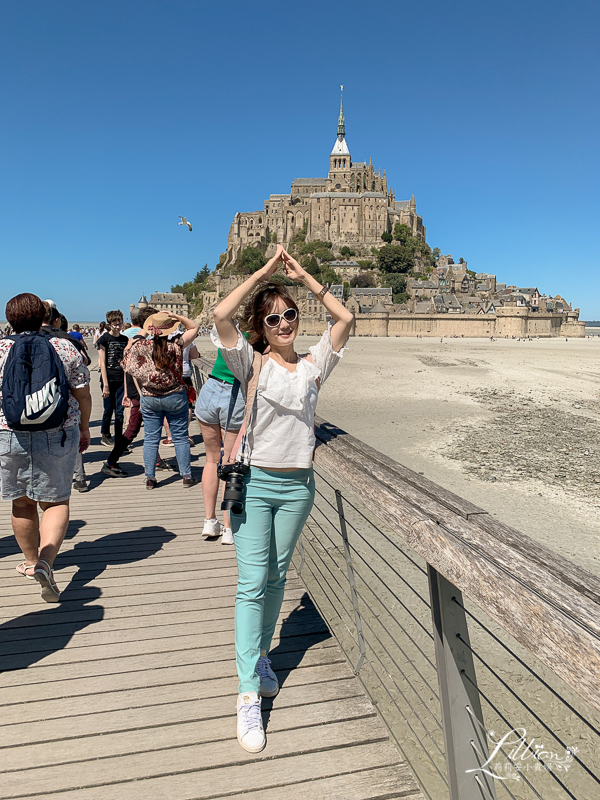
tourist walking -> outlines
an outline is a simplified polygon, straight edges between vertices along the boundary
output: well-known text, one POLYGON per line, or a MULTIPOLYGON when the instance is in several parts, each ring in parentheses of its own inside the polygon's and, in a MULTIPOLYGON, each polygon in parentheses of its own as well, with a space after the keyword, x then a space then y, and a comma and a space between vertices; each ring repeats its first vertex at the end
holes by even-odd
POLYGON ((223 511, 224 523, 223 529, 216 516, 216 504, 219 491, 219 479, 217 475, 217 465, 221 457, 221 446, 223 446, 225 464, 229 462, 231 452, 244 419, 244 401, 242 393, 239 391, 226 434, 225 430, 229 409, 232 389, 235 377, 226 364, 219 349, 209 378, 202 387, 195 406, 195 413, 198 418, 205 448, 206 458, 202 474, 202 489, 205 514, 202 535, 206 539, 218 538, 222 533, 221 544, 234 544, 228 512, 223 511))
POLYGON ((188 434, 188 393, 182 376, 183 350, 195 340, 198 328, 194 321, 179 315, 159 312, 145 320, 142 333, 134 337, 125 354, 124 369, 135 378, 142 391, 140 405, 144 426, 144 460, 146 489, 154 489, 157 485, 155 474, 162 428, 164 420, 168 421, 178 464, 184 487, 190 487, 198 483, 191 475, 191 458, 188 434), (185 329, 184 335, 170 342, 167 336, 176 330, 181 323, 185 329))
MULTIPOLYGON (((113 448, 101 470, 102 473, 111 477, 124 478, 129 474, 121 468, 118 463, 120 458, 129 451, 129 447, 141 430, 142 420, 139 387, 136 381, 128 372, 124 370, 124 394, 122 403, 124 408, 129 411, 126 428, 122 436, 117 439, 113 448)), ((135 318, 136 324, 143 325, 146 319, 157 313, 155 308, 146 307, 139 311, 135 318)), ((157 469, 167 469, 167 464, 157 457, 157 469)), ((127 330, 134 330, 133 337, 141 333, 141 326, 127 330)), ((145 338, 140 335, 140 339, 145 338)))
POLYGON ((106 312, 106 317, 109 328, 97 341, 102 393, 104 409, 101 428, 101 444, 112 449, 123 432, 123 413, 124 373, 121 364, 125 348, 130 340, 120 332, 123 325, 123 316, 120 310, 106 312), (115 418, 114 426, 115 438, 110 436, 110 427, 113 414, 115 418))
POLYGON ((73 343, 63 338, 39 335, 45 312, 43 302, 35 294, 25 293, 12 298, 6 305, 6 318, 14 329, 15 336, 0 341, 0 470, 1 498, 12 502, 12 528, 25 559, 16 569, 19 574, 40 583, 42 600, 58 603, 60 593, 53 574, 53 564, 67 530, 72 477, 77 453, 86 450, 90 443, 89 420, 91 410, 90 375, 73 343), (38 505, 42 513, 39 519, 38 505))
POLYGON ((235 611, 235 640, 238 677, 237 722, 238 741, 248 752, 260 752, 266 744, 261 715, 261 696, 274 696, 279 690, 277 678, 270 665, 268 654, 281 606, 287 571, 295 545, 313 504, 315 489, 312 462, 315 443, 314 418, 319 389, 338 362, 350 331, 353 318, 350 312, 278 245, 276 255, 221 302, 214 311, 213 343, 220 348, 226 364, 243 386, 253 377, 246 390, 250 407, 254 406, 252 395, 256 390, 255 412, 248 433, 242 438, 238 458, 250 464, 249 472, 244 475, 244 508, 241 514, 230 513, 238 566, 238 582, 235 611), (303 283, 323 304, 333 320, 319 342, 304 356, 298 356, 293 348, 299 325, 298 306, 281 283, 267 283, 281 260, 287 278, 303 283), (245 339, 234 319, 240 305, 255 290, 245 317, 251 341, 245 339))

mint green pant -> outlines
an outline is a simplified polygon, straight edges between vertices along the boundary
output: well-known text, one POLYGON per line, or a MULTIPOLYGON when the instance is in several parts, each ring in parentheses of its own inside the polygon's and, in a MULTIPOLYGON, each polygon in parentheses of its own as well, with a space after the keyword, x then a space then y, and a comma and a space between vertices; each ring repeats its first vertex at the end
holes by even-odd
POLYGON ((236 659, 239 682, 239 693, 259 690, 260 682, 256 667, 261 650, 269 650, 282 603, 287 572, 296 543, 313 505, 315 490, 313 468, 298 470, 292 473, 267 471, 253 466, 244 481, 245 508, 241 515, 230 514, 238 567, 238 581, 235 610, 235 631, 236 659))

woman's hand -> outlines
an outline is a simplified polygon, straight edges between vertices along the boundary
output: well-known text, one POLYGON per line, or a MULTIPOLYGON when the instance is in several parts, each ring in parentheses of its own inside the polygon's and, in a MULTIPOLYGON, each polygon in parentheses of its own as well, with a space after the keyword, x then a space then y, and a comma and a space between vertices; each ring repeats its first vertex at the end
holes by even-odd
POLYGON ((294 258, 282 248, 283 252, 282 251, 283 271, 290 280, 303 282, 306 272, 294 258))
POLYGON ((284 252, 283 246, 278 243, 275 256, 272 257, 263 268, 256 273, 259 278, 260 282, 267 282, 276 270, 284 252))

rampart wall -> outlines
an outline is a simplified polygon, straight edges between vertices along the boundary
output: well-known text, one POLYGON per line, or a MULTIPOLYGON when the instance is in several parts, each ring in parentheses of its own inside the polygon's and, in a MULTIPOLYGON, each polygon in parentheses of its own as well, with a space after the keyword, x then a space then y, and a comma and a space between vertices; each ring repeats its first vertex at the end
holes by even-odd
MULTIPOLYGON (((480 315, 452 314, 430 314, 426 315, 377 313, 356 315, 352 335, 361 336, 404 337, 428 336, 469 338, 510 337, 535 337, 546 338, 563 336, 567 338, 583 338, 585 334, 585 323, 578 320, 577 314, 548 314, 533 312, 526 308, 499 308, 496 314, 480 315)), ((312 335, 320 335, 325 328, 325 323, 305 317, 300 321, 300 332, 312 335)))

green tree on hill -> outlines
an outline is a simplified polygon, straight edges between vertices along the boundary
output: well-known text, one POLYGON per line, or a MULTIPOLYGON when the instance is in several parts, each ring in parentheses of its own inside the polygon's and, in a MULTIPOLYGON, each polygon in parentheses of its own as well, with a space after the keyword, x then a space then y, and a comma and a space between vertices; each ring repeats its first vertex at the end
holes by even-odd
POLYGON ((412 232, 410 228, 405 224, 399 222, 395 224, 393 231, 393 239, 400 242, 400 244, 405 245, 410 238, 412 238, 412 232))
POLYGON ((354 288, 367 288, 376 287, 376 282, 374 276, 372 272, 367 272, 352 277, 350 281, 350 286, 354 288))
POLYGON ((387 243, 391 243, 393 240, 393 236, 389 232, 385 231, 381 234, 381 237, 380 237, 383 241, 387 243))
POLYGON ((385 276, 384 285, 392 288, 393 303, 404 303, 408 301, 409 297, 406 291, 406 282, 407 280, 405 275, 397 273, 392 273, 385 276))
POLYGON ((414 265, 413 253, 408 247, 394 244, 386 244, 380 250, 377 257, 377 264, 380 271, 386 273, 406 273, 411 270, 414 265))
POLYGON ((266 264, 267 260, 259 248, 251 246, 247 246, 239 252, 234 264, 235 271, 241 274, 251 274, 259 270, 266 264))

